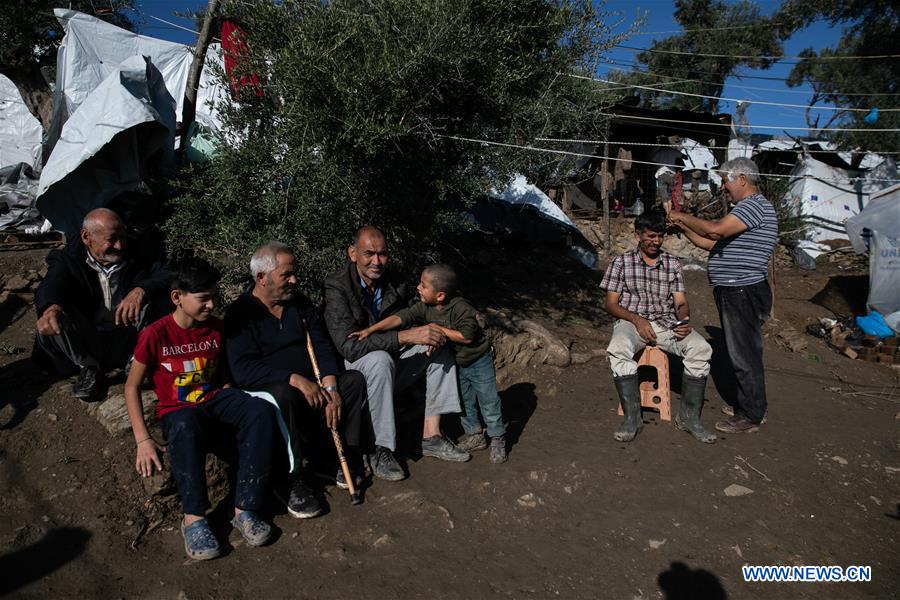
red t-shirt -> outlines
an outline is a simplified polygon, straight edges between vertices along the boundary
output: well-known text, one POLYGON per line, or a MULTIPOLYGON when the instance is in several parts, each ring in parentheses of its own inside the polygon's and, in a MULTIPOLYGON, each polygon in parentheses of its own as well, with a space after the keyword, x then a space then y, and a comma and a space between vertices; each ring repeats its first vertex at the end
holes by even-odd
POLYGON ((172 411, 188 407, 194 407, 213 398, 221 388, 221 380, 217 375, 221 359, 223 321, 212 316, 205 322, 190 329, 185 329, 178 325, 171 314, 144 328, 140 333, 134 352, 135 360, 147 366, 152 378, 158 401, 155 410, 157 420, 172 411))

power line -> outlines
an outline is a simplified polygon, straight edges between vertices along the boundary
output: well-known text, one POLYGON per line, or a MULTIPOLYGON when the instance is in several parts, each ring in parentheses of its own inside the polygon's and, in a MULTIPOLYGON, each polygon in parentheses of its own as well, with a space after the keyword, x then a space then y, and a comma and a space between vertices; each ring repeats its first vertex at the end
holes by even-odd
POLYGON ((887 59, 900 58, 899 54, 881 55, 848 55, 820 56, 812 57, 777 55, 779 56, 749 55, 740 55, 718 54, 694 52, 669 50, 661 50, 649 48, 640 48, 622 45, 614 45, 613 47, 634 51, 676 55, 699 56, 717 58, 749 59, 778 61, 782 62, 786 59, 790 59, 799 61, 846 60, 887 59))
MULTIPOLYGON (((663 89, 634 84, 623 87, 630 87, 649 90, 677 95, 710 99, 737 103, 746 102, 754 103, 760 105, 800 108, 808 108, 808 105, 804 105, 753 100, 729 98, 663 89)), ((817 110, 845 111, 854 112, 870 112, 872 108, 846 108, 823 106, 816 106, 817 110)), ((616 82, 600 78, 591 78, 579 75, 571 74, 572 77, 590 80, 610 84, 617 85, 621 82, 616 82)), ((887 108, 879 110, 881 112, 900 112, 900 108, 887 108)))
MULTIPOLYGON (((597 145, 607 143, 611 145, 620 146, 661 147, 682 148, 683 146, 675 144, 623 141, 577 139, 535 137, 536 141, 556 143, 567 143, 590 144, 597 145)), ((802 152, 813 154, 835 154, 841 152, 865 152, 866 154, 887 155, 900 155, 900 151, 878 151, 868 150, 864 151, 850 150, 845 151, 835 150, 808 150, 804 148, 802 152)), ((710 146, 701 144, 702 148, 727 150, 732 148, 728 146, 710 146)), ((794 151, 796 147, 783 151, 794 151)))
MULTIPOLYGON (((711 123, 696 121, 681 120, 653 117, 647 117, 599 112, 597 114, 615 118, 626 119, 634 119, 668 123, 690 124, 708 126, 732 127, 732 124, 720 123, 711 123)), ((898 132, 900 129, 892 128, 812 128, 818 131, 870 132, 898 132)), ((772 125, 751 125, 751 129, 797 130, 801 130, 810 129, 807 127, 776 126, 772 125)))
MULTIPOLYGON (((678 165, 613 157, 536 147, 457 136, 436 134, 436 137, 474 143, 527 150, 555 154, 607 160, 681 169, 685 169, 685 165, 678 165)), ((812 178, 822 181, 833 181, 839 183, 847 183, 848 179, 818 178, 808 174, 800 175, 789 175, 769 173, 758 173, 762 176, 777 178, 794 179, 812 178)), ((900 182, 900 179, 864 179, 868 182, 882 182, 891 183, 900 182)), ((714 169, 699 169, 703 170, 716 170, 714 169)))
MULTIPOLYGON (((812 90, 779 89, 745 85, 741 85, 731 82, 726 82, 725 85, 730 85, 739 89, 765 91, 780 94, 786 93, 793 94, 801 94, 810 95, 816 92, 812 90)), ((626 72, 626 74, 635 74, 646 75, 671 79, 677 79, 681 82, 693 82, 714 85, 720 85, 720 82, 696 79, 683 79, 670 75, 666 75, 652 71, 637 71, 626 72)), ((832 95, 841 96, 882 97, 880 96, 896 97, 900 97, 900 93, 884 93, 876 92, 872 93, 852 92, 836 92, 832 95)), ((730 78, 740 79, 742 76, 731 75, 730 78)))

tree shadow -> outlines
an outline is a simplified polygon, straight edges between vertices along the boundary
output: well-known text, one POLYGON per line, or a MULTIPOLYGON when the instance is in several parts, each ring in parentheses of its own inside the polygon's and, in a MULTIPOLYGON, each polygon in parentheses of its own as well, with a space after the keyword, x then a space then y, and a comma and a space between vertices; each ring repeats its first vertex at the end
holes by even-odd
POLYGON ((666 600, 727 600, 727 594, 719 578, 712 573, 702 569, 692 569, 682 562, 672 562, 668 571, 665 571, 658 576, 657 580, 666 600))
POLYGON ((0 579, 0 595, 9 594, 28 584, 46 576, 84 553, 91 535, 87 530, 79 527, 60 527, 51 530, 42 538, 33 544, 0 557, 0 571, 3 575, 0 579))
POLYGON ((52 386, 55 380, 47 374, 43 373, 31 359, 26 357, 9 364, 0 368, 0 389, 8 390, 0 396, 0 411, 11 405, 14 414, 7 421, 0 423, 0 430, 9 430, 18 426, 32 410, 38 406, 38 398, 52 386))
POLYGON ((733 407, 737 407, 737 382, 725 342, 723 330, 719 327, 707 325, 705 329, 709 337, 709 342, 712 348, 712 357, 710 361, 710 375, 717 392, 725 402, 733 407))

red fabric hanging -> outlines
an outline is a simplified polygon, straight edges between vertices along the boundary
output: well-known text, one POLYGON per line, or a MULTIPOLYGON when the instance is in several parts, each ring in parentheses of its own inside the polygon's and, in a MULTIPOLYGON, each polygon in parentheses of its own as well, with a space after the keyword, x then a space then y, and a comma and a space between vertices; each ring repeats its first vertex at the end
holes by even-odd
POLYGON ((246 41, 246 32, 237 25, 229 21, 224 21, 221 30, 221 34, 225 71, 228 78, 233 96, 238 96, 242 89, 249 86, 253 88, 256 97, 263 97, 263 91, 257 73, 252 73, 248 75, 234 76, 233 71, 247 50, 246 41))
POLYGON ((683 175, 682 171, 676 171, 674 175, 674 181, 671 198, 672 208, 676 210, 681 210, 681 202, 683 195, 683 175))

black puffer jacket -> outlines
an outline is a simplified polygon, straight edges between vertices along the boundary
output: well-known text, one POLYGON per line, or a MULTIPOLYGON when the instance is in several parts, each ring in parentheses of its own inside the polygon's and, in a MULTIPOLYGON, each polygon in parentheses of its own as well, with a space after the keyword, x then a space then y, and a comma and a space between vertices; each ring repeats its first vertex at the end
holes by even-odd
MULTIPOLYGON (((52 303, 61 306, 64 311, 76 311, 90 318, 103 303, 103 297, 97 274, 86 262, 87 251, 80 238, 76 236, 69 241, 65 248, 51 251, 47 257, 48 271, 35 293, 35 307, 38 318, 52 303)), ((158 253, 131 251, 133 245, 129 244, 126 248, 120 279, 123 297, 135 287, 140 287, 145 291, 147 300, 167 292, 171 281, 171 274, 164 269, 158 253)))
POLYGON ((329 333, 339 354, 346 360, 352 362, 373 351, 382 350, 395 354, 399 348, 398 331, 376 333, 361 341, 347 338, 350 333, 364 329, 408 306, 407 285, 399 284, 387 273, 381 278, 382 296, 381 312, 377 320, 369 308, 360 285, 355 263, 349 262, 324 282, 324 319, 329 333))

